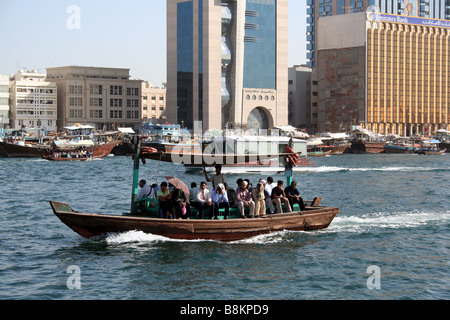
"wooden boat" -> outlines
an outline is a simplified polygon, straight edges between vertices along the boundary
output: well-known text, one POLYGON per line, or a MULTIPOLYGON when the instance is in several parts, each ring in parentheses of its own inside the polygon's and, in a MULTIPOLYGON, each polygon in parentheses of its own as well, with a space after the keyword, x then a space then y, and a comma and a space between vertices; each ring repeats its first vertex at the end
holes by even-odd
POLYGON ((373 154, 384 153, 386 152, 384 146, 385 142, 383 137, 372 132, 366 129, 357 129, 352 132, 351 148, 349 152, 358 154, 365 153, 373 154))
POLYGON ((86 238, 114 233, 120 233, 130 231, 140 231, 173 239, 194 240, 198 239, 224 241, 235 241, 259 235, 283 230, 308 231, 327 228, 339 212, 339 208, 323 207, 310 207, 302 212, 275 214, 268 215, 264 218, 245 219, 207 220, 194 219, 184 220, 175 220, 135 216, 123 216, 107 214, 98 214, 82 213, 75 211, 67 204, 52 201, 50 203, 54 213, 60 220, 75 232, 86 238))
POLYGON ((102 159, 106 156, 103 155, 99 156, 77 157, 63 157, 51 155, 47 156, 43 156, 44 161, 45 160, 61 162, 80 161, 91 161, 97 159, 102 159))
MULTIPOLYGON (((138 211, 138 203, 142 202, 147 205, 146 199, 137 200, 137 187, 139 176, 139 163, 141 158, 145 164, 145 159, 155 159, 159 161, 169 160, 170 154, 159 152, 148 151, 141 154, 140 144, 135 141, 136 151, 134 158, 133 183, 131 207, 131 213, 126 215, 80 213, 76 211, 68 204, 52 201, 50 203, 54 213, 61 221, 74 231, 84 237, 88 238, 109 233, 118 233, 136 230, 175 239, 183 239, 187 240, 198 239, 225 241, 235 241, 259 235, 284 230, 305 231, 327 228, 339 212, 339 208, 319 206, 321 198, 315 198, 305 211, 288 213, 270 214, 263 218, 241 219, 231 215, 228 219, 209 220, 197 219, 185 219, 175 220, 159 218, 159 209, 149 205, 144 208, 143 212, 153 211, 153 216, 139 216, 138 211)), ((207 158, 200 155, 188 154, 193 157, 199 157, 198 161, 206 165, 212 165, 207 158)), ((222 160, 231 160, 231 156, 236 161, 235 155, 223 155, 222 160)), ((155 199, 148 202, 157 202, 155 199)))
MULTIPOLYGON (((58 147, 50 145, 41 145, 19 144, 12 143, 6 142, 0 142, 0 147, 9 158, 18 157, 23 157, 32 158, 39 157, 39 158, 51 156, 55 149, 59 149, 58 147)), ((94 146, 94 156, 105 156, 109 155, 114 147, 120 143, 119 141, 106 142, 108 143, 96 144, 94 146)), ((61 148, 64 149, 69 150, 71 148, 66 147, 61 148)))
POLYGON ((30 144, 20 143, 21 144, 8 142, 2 141, 4 142, 0 142, 0 147, 5 155, 10 158, 15 157, 29 157, 27 158, 47 156, 51 154, 53 147, 48 144, 33 144, 35 145, 30 144))
POLYGON ((212 140, 203 142, 201 152, 192 152, 190 148, 185 149, 180 147, 171 150, 176 159, 178 154, 183 159, 183 163, 186 168, 193 169, 200 169, 212 162, 222 165, 223 172, 234 171, 259 172, 279 172, 284 170, 285 166, 285 158, 289 154, 284 154, 285 148, 291 145, 293 151, 298 155, 294 170, 301 167, 312 167, 316 163, 308 160, 307 155, 306 141, 299 139, 287 137, 273 136, 230 135, 216 137, 212 140), (205 163, 199 160, 202 156, 206 159, 205 163))
POLYGON ((345 133, 323 133, 319 138, 322 142, 321 148, 323 152, 328 152, 329 150, 331 155, 340 155, 347 151, 351 147, 351 143, 348 142, 349 136, 345 133))

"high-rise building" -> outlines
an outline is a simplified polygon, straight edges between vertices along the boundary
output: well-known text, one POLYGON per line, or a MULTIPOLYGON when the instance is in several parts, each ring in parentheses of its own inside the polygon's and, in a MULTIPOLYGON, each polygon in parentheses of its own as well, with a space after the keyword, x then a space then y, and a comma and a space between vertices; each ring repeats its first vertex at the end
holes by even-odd
POLYGON ((11 127, 14 129, 19 129, 24 127, 45 129, 51 131, 56 131, 57 113, 57 87, 55 83, 46 81, 46 74, 40 74, 34 70, 28 71, 21 71, 15 74, 11 78, 10 88, 11 108, 11 127))
POLYGON ((142 122, 142 103, 141 96, 142 90, 141 86, 142 80, 130 80, 130 69, 72 66, 47 68, 47 79, 55 82, 58 88, 58 121, 57 125, 59 130, 77 123, 85 123, 94 126, 97 130, 110 129, 116 129, 120 127, 131 127, 135 129, 140 129, 142 122))
POLYGON ((426 17, 428 18, 450 20, 450 0, 307 0, 307 59, 309 67, 316 67, 317 53, 318 20, 322 17, 339 15, 351 13, 363 12, 370 10, 391 14, 426 17))
POLYGON ((287 97, 288 75, 288 0, 247 0, 243 1, 229 0, 216 1, 210 0, 167 0, 167 52, 168 58, 167 109, 168 121, 183 124, 192 129, 197 121, 202 121, 202 130, 231 128, 252 129, 267 129, 277 125, 286 125, 288 121, 288 101, 287 97))
POLYGON ((450 105, 450 21, 426 18, 377 13, 358 13, 321 18, 319 22, 317 73, 318 81, 318 132, 330 132, 350 131, 353 125, 360 125, 376 133, 409 136, 419 134, 427 134, 440 129, 449 129, 450 105))

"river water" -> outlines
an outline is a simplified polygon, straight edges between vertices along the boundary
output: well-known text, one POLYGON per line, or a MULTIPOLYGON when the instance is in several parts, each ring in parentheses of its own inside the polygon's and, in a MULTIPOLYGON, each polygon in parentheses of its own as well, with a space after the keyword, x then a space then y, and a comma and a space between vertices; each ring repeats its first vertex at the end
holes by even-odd
MULTIPOLYGON (((305 200, 321 195, 324 205, 338 206, 341 212, 328 229, 314 232, 280 232, 231 243, 208 241, 177 241, 154 235, 132 232, 88 240, 82 238, 64 225, 54 216, 47 201, 52 200, 70 203, 74 209, 83 212, 120 214, 128 211, 131 194, 132 159, 125 157, 109 157, 100 161, 61 163, 34 159, 0 159, 1 196, 0 201, 0 299, 78 299, 225 300, 241 300, 390 299, 450 299, 449 261, 450 229, 450 156, 391 155, 344 155, 315 158, 316 166, 295 173, 295 179, 305 200)), ((141 167, 140 176, 151 182, 162 182, 167 175, 176 176, 188 183, 195 181, 199 184, 204 178, 201 172, 186 172, 182 166, 151 162, 141 167)), ((239 177, 248 178, 254 183, 268 174, 248 174, 240 172, 226 176, 231 186, 239 177)), ((273 174, 274 180, 285 179, 282 173, 273 174)))

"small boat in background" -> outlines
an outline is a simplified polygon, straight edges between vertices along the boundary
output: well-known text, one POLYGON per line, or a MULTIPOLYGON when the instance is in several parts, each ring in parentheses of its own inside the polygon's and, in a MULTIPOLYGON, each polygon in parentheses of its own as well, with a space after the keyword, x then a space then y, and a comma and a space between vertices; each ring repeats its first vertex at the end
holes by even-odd
POLYGON ((429 155, 441 155, 446 153, 446 149, 441 150, 439 147, 440 141, 438 140, 423 140, 421 146, 416 153, 420 154, 429 155))

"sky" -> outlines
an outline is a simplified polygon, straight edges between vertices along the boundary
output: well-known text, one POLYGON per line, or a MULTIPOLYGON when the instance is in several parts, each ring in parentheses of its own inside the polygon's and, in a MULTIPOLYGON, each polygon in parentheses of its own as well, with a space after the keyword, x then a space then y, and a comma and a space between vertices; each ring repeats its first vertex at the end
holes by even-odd
MULTIPOLYGON (((46 72, 45 68, 74 65, 81 66, 124 68, 130 69, 130 77, 150 81, 157 86, 161 86, 166 80, 166 0, 11 0, 0 0, 0 74, 9 76, 19 70, 35 69, 42 73, 46 72)), ((289 66, 306 63, 306 0, 289 0, 289 66)))

